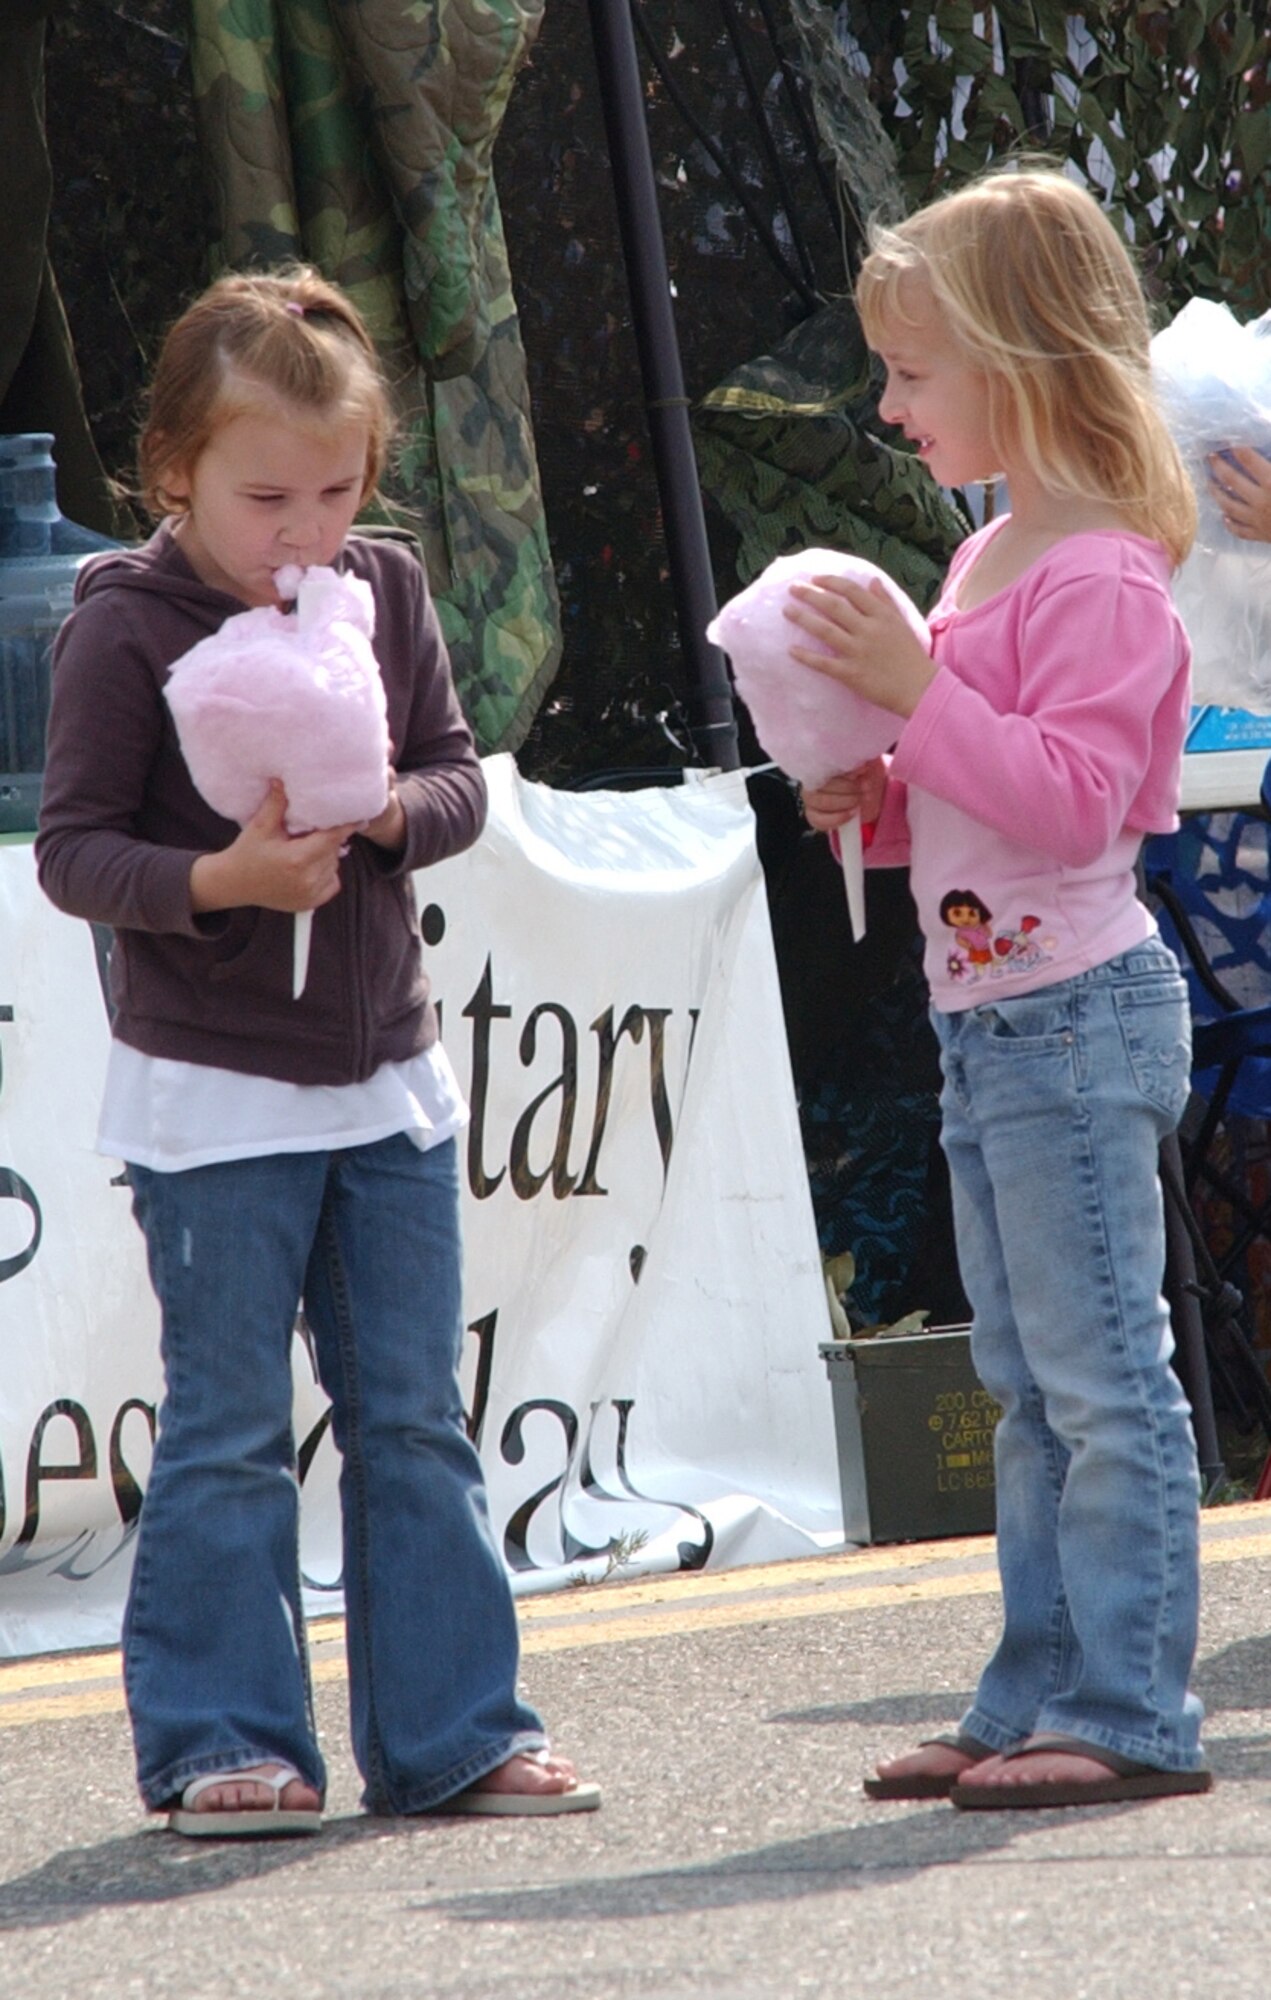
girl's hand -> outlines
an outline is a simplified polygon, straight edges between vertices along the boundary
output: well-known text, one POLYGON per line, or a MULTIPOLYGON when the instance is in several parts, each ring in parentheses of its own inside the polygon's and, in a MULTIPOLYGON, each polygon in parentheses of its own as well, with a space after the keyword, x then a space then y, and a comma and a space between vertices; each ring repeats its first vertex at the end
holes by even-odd
POLYGON ((844 683, 866 699, 905 718, 912 713, 937 671, 932 660, 883 585, 874 583, 867 589, 841 576, 821 576, 808 583, 793 583, 784 615, 819 644, 791 646, 791 657, 844 683))
POLYGON ((817 831, 829 833, 858 815, 868 825, 879 818, 887 782, 887 767, 883 758, 878 757, 847 772, 831 778, 823 786, 803 790, 802 807, 807 823, 817 831))
POLYGON ((281 781, 273 780, 265 802, 231 845, 218 853, 199 855, 190 873, 191 908, 198 914, 249 906, 293 913, 316 909, 339 893, 339 862, 356 826, 344 825, 297 836, 288 835, 285 825, 287 798, 281 781))
POLYGON ((395 772, 389 771, 389 795, 387 804, 379 815, 360 829, 364 837, 380 847, 392 852, 403 850, 406 840, 406 816, 396 789, 395 772))
POLYGON ((1235 537, 1250 541, 1271 542, 1271 462, 1259 452, 1248 447, 1238 446, 1231 449, 1230 458, 1216 454, 1208 459, 1210 489, 1220 508, 1226 528, 1235 537))

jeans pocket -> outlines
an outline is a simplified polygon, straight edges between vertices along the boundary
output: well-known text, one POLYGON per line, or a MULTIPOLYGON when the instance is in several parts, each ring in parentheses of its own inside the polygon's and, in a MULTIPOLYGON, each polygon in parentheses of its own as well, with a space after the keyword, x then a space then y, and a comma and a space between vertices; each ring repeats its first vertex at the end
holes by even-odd
POLYGON ((999 999, 975 1009, 976 1014, 992 1045, 999 1047, 1017 1046, 1021 1051, 1041 1052, 1069 1048, 1073 1041, 1073 1010, 1071 994, 1065 985, 999 999))
POLYGON ((1134 1081, 1142 1096, 1175 1124, 1181 1119, 1190 1091, 1191 1054, 1187 994, 1183 981, 1175 976, 1163 976, 1114 990, 1113 999, 1134 1081))

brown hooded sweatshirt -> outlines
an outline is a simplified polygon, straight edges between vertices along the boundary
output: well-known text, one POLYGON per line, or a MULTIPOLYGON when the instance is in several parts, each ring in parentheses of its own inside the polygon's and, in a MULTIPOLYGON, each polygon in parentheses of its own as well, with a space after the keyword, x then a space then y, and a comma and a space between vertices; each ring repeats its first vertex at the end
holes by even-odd
POLYGON ((437 1038, 409 875, 473 844, 484 822, 487 795, 473 740, 454 693, 446 648, 419 563, 401 543, 350 536, 336 566, 370 582, 376 602, 375 652, 386 690, 389 732, 407 831, 404 851, 391 855, 356 836, 340 868, 341 893, 315 912, 307 984, 299 1001, 290 997, 293 917, 253 906, 199 916, 190 909, 189 874, 196 855, 229 846, 239 828, 212 811, 193 785, 162 690, 172 663, 244 605, 198 579, 166 527, 141 547, 95 558, 80 571, 75 608, 56 640, 46 772, 36 856, 41 886, 61 910, 114 928, 111 974, 116 1036, 144 1053, 304 1084, 341 1084, 363 1080, 385 1061, 407 1059, 437 1038))

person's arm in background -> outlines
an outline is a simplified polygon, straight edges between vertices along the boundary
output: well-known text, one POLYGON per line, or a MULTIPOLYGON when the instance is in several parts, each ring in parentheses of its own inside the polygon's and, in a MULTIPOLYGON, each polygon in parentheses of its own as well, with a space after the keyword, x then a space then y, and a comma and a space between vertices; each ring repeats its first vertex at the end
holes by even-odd
POLYGON ((1223 516, 1224 524, 1232 535, 1242 540, 1271 543, 1271 460, 1260 451, 1246 446, 1236 446, 1225 453, 1212 455, 1208 460, 1210 488, 1223 516))

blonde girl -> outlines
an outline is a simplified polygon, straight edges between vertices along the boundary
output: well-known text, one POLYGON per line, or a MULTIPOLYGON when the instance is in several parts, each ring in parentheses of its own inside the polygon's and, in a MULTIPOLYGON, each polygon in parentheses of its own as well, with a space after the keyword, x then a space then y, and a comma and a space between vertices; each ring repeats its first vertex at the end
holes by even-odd
POLYGON ((1189 1086, 1188 1014, 1183 982, 1135 888, 1135 858, 1144 834, 1173 827, 1188 705, 1189 645, 1171 603, 1170 578, 1193 535, 1194 499, 1149 390, 1147 311, 1130 256, 1093 198, 1062 173, 1034 167, 990 177, 875 235, 856 289, 863 325, 887 372, 881 408, 944 486, 1004 478, 1010 508, 959 548, 933 616, 930 657, 885 597, 829 577, 800 588, 789 614, 802 633, 795 654, 896 713, 896 751, 807 795, 809 823, 829 832, 857 812, 874 827, 871 863, 910 866, 943 1069, 942 1125, 977 1371, 1002 1408, 995 1453, 1003 1634, 956 1733, 881 1766, 865 1789, 880 1798, 949 1796, 964 1809, 1046 1806, 1202 1791, 1211 1783, 1199 1749, 1200 1706, 1187 1687, 1196 1642, 1198 1474, 1187 1405, 1171 1368, 1157 1146, 1180 1116, 1189 1086), (952 889, 993 913, 984 950, 970 953, 940 915, 952 889))
POLYGON ((391 430, 389 402, 369 334, 349 300, 311 269, 222 278, 172 328, 158 362, 139 454, 142 492, 160 524, 147 543, 87 564, 57 649, 38 864, 43 887, 62 910, 112 926, 113 1040, 98 1144, 124 1160, 161 1310, 165 1391, 124 1625, 125 1678, 143 1801, 183 1835, 315 1832, 326 1782, 310 1701, 297 1545, 299 1487, 291 1424, 293 1328, 302 1302, 340 1456, 352 1742, 368 1808, 378 1813, 564 1811, 599 1803, 566 1759, 550 1756, 539 1717, 518 1698, 515 1608, 488 1519, 479 1462, 465 1433, 455 1370, 462 1331, 456 1142, 467 1112, 437 1035, 411 890, 412 872, 469 846, 485 818, 484 782, 420 564, 403 545, 352 533, 355 514, 375 491, 391 430), (278 603, 277 572, 287 565, 334 565, 371 585, 394 764, 375 820, 288 838, 280 783, 242 830, 213 813, 192 784, 162 692, 171 664, 243 607, 278 603), (315 911, 305 994, 292 1000, 287 955, 293 911, 315 911))

